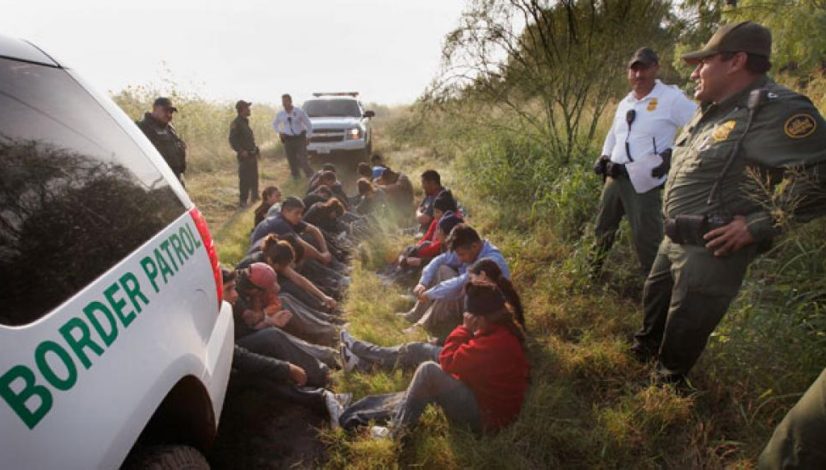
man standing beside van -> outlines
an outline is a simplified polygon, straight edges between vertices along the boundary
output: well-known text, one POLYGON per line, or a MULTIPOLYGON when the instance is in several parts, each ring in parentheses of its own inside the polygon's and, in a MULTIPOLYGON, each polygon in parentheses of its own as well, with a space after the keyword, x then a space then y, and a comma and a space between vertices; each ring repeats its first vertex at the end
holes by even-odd
POLYGON ((177 178, 183 184, 182 176, 186 169, 186 144, 177 134, 171 123, 174 113, 178 111, 169 98, 159 97, 154 101, 152 111, 145 113, 143 120, 136 123, 165 160, 177 178))
POLYGON ((293 179, 299 179, 300 171, 304 172, 306 177, 310 178, 313 172, 307 160, 306 147, 312 132, 312 124, 304 111, 300 108, 293 106, 292 99, 289 94, 283 94, 282 99, 283 110, 276 115, 273 126, 284 146, 293 179))
POLYGON ((659 67, 657 54, 648 47, 637 50, 627 64, 627 78, 632 91, 619 102, 612 126, 605 140, 601 156, 594 165, 594 171, 603 177, 605 182, 601 196, 595 229, 596 245, 592 258, 592 267, 594 274, 600 273, 604 258, 612 246, 623 215, 628 216, 634 248, 643 274, 648 275, 663 236, 663 225, 661 205, 661 189, 670 166, 670 153, 677 131, 689 121, 697 106, 678 89, 663 83, 657 78, 659 67))
POLYGON ((246 206, 248 196, 251 202, 258 201, 258 184, 259 180, 258 167, 258 160, 260 152, 255 142, 254 134, 249 124, 250 110, 252 103, 240 99, 235 105, 237 116, 230 125, 229 142, 237 156, 239 181, 239 203, 241 207, 246 206))

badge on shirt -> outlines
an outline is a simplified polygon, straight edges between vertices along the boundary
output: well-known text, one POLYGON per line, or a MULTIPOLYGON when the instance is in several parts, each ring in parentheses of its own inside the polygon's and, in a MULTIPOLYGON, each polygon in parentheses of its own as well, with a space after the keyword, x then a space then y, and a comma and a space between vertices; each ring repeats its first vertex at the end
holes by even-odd
POLYGON ((657 98, 652 98, 648 103, 646 110, 650 112, 656 110, 657 106, 658 106, 658 102, 657 98))
POLYGON ((726 140, 736 125, 736 120, 730 120, 718 125, 713 131, 712 136, 715 142, 720 142, 726 140))
POLYGON ((810 136, 816 129, 816 121, 810 114, 797 114, 792 116, 785 122, 784 129, 785 133, 789 138, 796 139, 801 139, 810 136))

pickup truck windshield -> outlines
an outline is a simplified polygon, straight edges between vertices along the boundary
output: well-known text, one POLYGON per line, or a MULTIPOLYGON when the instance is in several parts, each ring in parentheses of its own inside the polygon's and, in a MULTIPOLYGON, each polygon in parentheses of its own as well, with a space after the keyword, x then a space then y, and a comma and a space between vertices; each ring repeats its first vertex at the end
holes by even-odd
POLYGON ((356 100, 343 100, 309 100, 304 103, 303 110, 309 117, 354 117, 359 118, 363 115, 356 100))

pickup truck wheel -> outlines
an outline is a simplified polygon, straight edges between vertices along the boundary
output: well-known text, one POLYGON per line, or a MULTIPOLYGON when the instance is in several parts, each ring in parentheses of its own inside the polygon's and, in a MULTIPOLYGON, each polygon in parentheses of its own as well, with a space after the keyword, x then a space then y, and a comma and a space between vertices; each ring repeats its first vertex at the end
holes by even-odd
POLYGON ((127 459, 123 467, 125 469, 140 469, 163 470, 183 469, 190 470, 206 470, 210 469, 210 465, 204 456, 196 449, 192 447, 181 445, 159 445, 136 449, 127 459))

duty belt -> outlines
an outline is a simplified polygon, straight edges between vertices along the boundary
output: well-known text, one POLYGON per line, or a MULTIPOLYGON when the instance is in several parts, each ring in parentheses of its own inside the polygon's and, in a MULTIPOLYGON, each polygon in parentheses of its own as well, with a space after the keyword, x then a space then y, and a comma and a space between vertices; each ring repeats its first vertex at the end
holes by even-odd
POLYGON ((719 216, 686 214, 671 218, 665 218, 665 233, 673 243, 700 246, 704 246, 708 242, 702 237, 710 231, 723 226, 729 223, 732 219, 719 216))
POLYGON ((613 178, 628 177, 628 173, 625 164, 614 163, 609 161, 606 165, 605 170, 606 168, 606 176, 609 176, 613 178))

